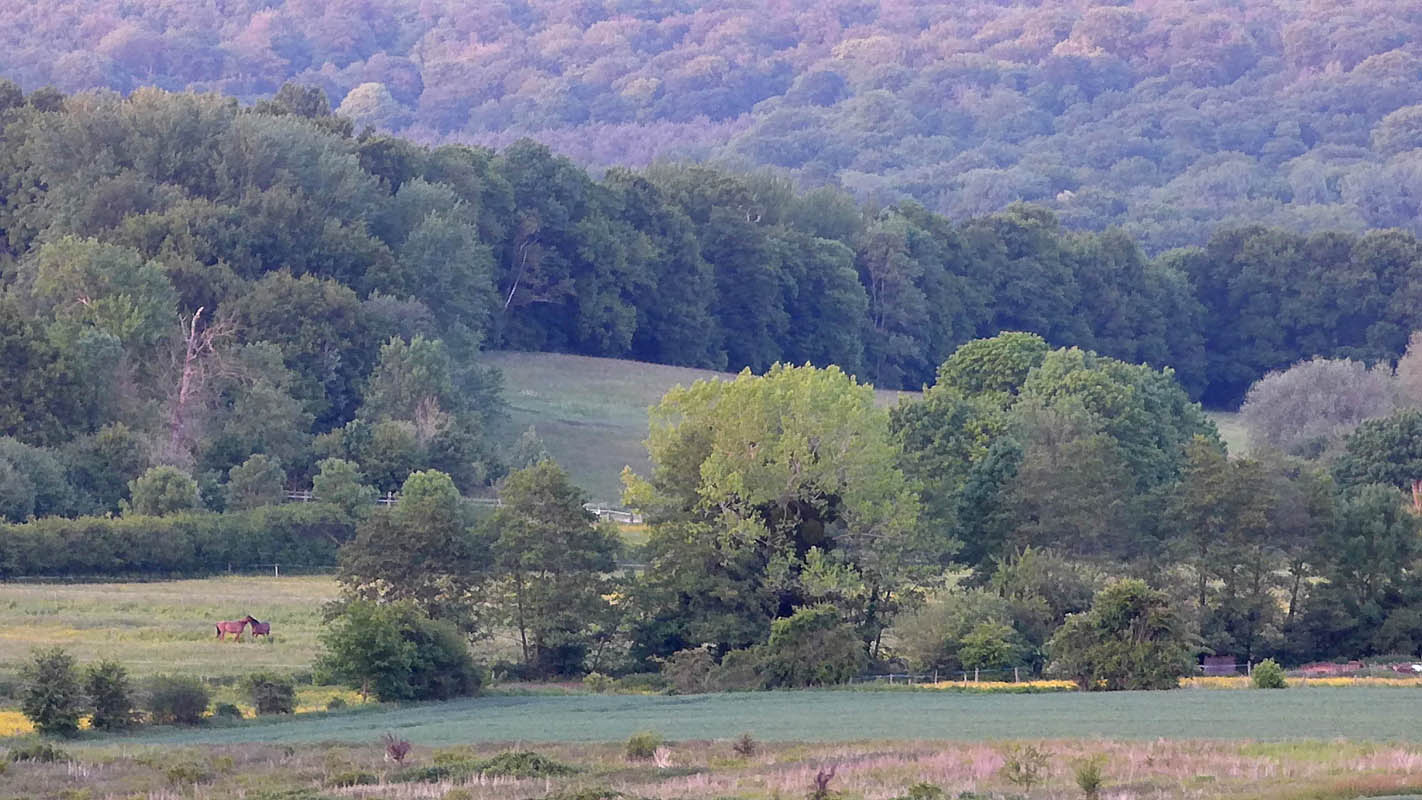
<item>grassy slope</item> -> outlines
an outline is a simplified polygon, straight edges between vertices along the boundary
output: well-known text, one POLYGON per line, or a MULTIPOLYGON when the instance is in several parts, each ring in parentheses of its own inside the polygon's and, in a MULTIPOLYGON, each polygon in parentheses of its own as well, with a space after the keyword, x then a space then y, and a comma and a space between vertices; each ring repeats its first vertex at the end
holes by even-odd
MULTIPOLYGON (((487 362, 503 371, 511 427, 518 433, 532 424, 552 455, 594 499, 615 504, 620 496, 619 474, 625 465, 645 474, 650 469, 643 443, 647 430, 647 412, 670 388, 699 380, 734 377, 726 373, 632 361, 548 353, 496 352, 487 354, 487 362)), ((890 405, 907 392, 879 391, 875 394, 880 405, 890 405)))
MULTIPOLYGON (((547 353, 490 352, 486 360, 503 372, 511 426, 515 434, 533 425, 553 456, 594 499, 616 504, 621 492, 618 476, 625 465, 645 474, 649 467, 643 442, 647 428, 647 411, 670 388, 703 379, 731 377, 725 373, 631 361, 547 353)), ((1211 412, 1232 454, 1244 453, 1244 433, 1237 414, 1211 412)), ((912 392, 876 391, 878 404, 888 407, 912 392)))
POLYGON ((489 697, 431 705, 302 719, 275 724, 197 731, 160 731, 131 737, 134 744, 347 741, 374 741, 383 730, 398 730, 410 740, 433 746, 472 742, 610 741, 652 729, 672 739, 725 739, 746 731, 769 741, 861 741, 871 739, 939 739, 982 742, 999 739, 1100 737, 1135 740, 1201 738, 1284 740, 1350 738, 1417 742, 1417 688, 1358 688, 1308 688, 1269 692, 1198 691, 976 695, 924 692, 812 691, 680 696, 565 696, 489 697))

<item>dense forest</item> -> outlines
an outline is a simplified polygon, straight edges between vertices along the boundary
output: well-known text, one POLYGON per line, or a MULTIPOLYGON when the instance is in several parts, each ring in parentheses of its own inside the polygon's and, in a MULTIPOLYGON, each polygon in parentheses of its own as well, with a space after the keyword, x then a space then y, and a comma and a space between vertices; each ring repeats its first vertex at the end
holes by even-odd
POLYGON ((1170 686, 1198 651, 1289 660, 1420 652, 1419 519, 1403 498, 1422 508, 1422 305, 1411 301, 1422 265, 1422 242, 1405 230, 1300 234, 1262 226, 1222 228, 1204 245, 1150 257, 1125 231, 1067 232, 1051 210, 1025 204, 958 222, 911 202, 863 206, 838 188, 798 191, 786 177, 671 163, 595 176, 540 144, 424 146, 366 129, 333 112, 322 90, 289 84, 252 107, 215 94, 33 90, 0 82, 0 505, 0 575, 187 575, 258 563, 335 565, 354 615, 370 600, 457 626, 475 642, 495 629, 517 629, 527 676, 637 671, 662 663, 671 681, 702 689, 838 682, 877 662, 931 669, 1010 664, 1069 673, 1084 686, 1170 686), (623 542, 582 508, 584 497, 531 436, 512 443, 500 434, 500 376, 479 362, 486 347, 570 352, 748 371, 671 392, 651 414, 651 475, 625 475, 626 501, 650 522, 636 574, 613 570, 623 542), (1100 654, 1123 617, 1158 626, 1144 673, 1107 678, 1100 654), (1257 453, 1231 460, 1196 399, 1243 406, 1257 453), (891 410, 876 408, 868 384, 927 388, 891 410), (505 506, 480 520, 463 496, 496 484, 505 506), (285 504, 287 489, 309 487, 320 502, 285 504), (376 508, 378 493, 400 492, 398 506, 376 508))
POLYGON ((1049 207, 1072 229, 1124 228, 1150 253, 1203 242, 1219 225, 1244 220, 1295 231, 1400 227, 1418 232, 1418 144, 1422 136, 1422 13, 1408 0, 1227 2, 1216 0, 993 2, 746 1, 501 0, 473 5, 445 0, 212 0, 113 4, 96 0, 49 0, 0 8, 0 70, 29 90, 52 84, 67 92, 103 87, 126 93, 141 86, 214 91, 252 102, 269 97, 287 80, 318 86, 354 121, 430 143, 456 141, 502 147, 528 135, 587 166, 642 166, 661 156, 781 167, 803 187, 832 185, 884 206, 908 198, 954 219, 983 216, 1022 200, 1049 207))

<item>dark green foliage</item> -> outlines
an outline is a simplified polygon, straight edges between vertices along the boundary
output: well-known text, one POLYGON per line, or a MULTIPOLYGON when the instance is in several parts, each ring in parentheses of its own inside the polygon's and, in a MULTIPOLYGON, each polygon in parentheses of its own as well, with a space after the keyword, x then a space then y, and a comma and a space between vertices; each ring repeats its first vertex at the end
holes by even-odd
POLYGON ((1169 606, 1166 596, 1137 579, 1124 579, 1115 582, 1098 592, 1088 612, 1069 616, 1047 644, 1051 672, 1075 681, 1082 690, 1161 689, 1177 688, 1179 679, 1190 671, 1194 647, 1181 619, 1169 606))
POLYGON ((189 474, 170 466, 158 466, 150 469, 138 478, 129 483, 130 500, 123 507, 125 513, 144 516, 162 516, 196 510, 201 506, 197 483, 189 474))
POLYGON ((296 698, 295 683, 290 677, 267 672, 251 673, 243 677, 242 686, 259 715, 274 714, 289 714, 295 712, 296 698))
POLYGON ((555 777, 574 774, 577 769, 532 751, 509 751, 497 754, 487 759, 438 759, 436 764, 426 766, 405 768, 397 771, 390 778, 390 782, 418 782, 433 783, 449 781, 458 782, 479 776, 519 778, 523 779, 555 777))
POLYGON ((379 604, 361 600, 347 602, 323 634, 324 652, 318 663, 318 670, 324 678, 354 687, 383 701, 443 700, 477 693, 481 680, 463 637, 449 624, 431 620, 410 602, 379 604))
POLYGON ((830 606, 813 606, 799 610, 792 616, 772 622, 769 640, 762 650, 763 669, 767 686, 786 688, 843 684, 862 674, 867 666, 868 658, 863 644, 852 627, 842 622, 837 611, 830 606))
POLYGON ((664 740, 662 736, 656 732, 646 731, 634 734, 627 740, 624 750, 626 758, 634 761, 652 759, 657 749, 663 745, 664 740))
POLYGON ((84 689, 91 712, 91 727, 98 730, 112 731, 126 729, 137 722, 133 692, 126 669, 119 663, 112 661, 102 661, 88 666, 85 672, 84 689))
POLYGON ((144 706, 154 724, 196 725, 202 722, 210 702, 209 689, 196 677, 180 675, 157 675, 147 681, 144 706))
POLYGON ((243 718, 243 714, 239 707, 234 704, 225 702, 214 705, 213 714, 214 719, 221 721, 239 721, 243 718))
POLYGON ((35 651, 20 672, 24 687, 20 699, 21 711, 41 734, 53 736, 73 736, 77 734, 79 719, 83 713, 85 704, 80 677, 73 658, 61 649, 56 648, 49 650, 35 651))
POLYGON ((261 508, 234 514, 186 513, 160 517, 83 517, 75 519, 48 518, 21 525, 0 526, 0 576, 162 576, 211 574, 225 569, 279 563, 294 569, 334 565, 339 544, 354 536, 353 524, 337 507, 314 503, 261 508))

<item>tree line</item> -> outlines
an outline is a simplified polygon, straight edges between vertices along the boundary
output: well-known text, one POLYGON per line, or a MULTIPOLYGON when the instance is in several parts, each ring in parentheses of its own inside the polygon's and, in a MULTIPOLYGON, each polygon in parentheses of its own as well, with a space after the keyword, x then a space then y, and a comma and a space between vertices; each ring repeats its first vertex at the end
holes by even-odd
POLYGON ((198 482, 198 506, 225 509, 237 478, 308 484, 324 459, 347 462, 379 491, 394 491, 413 470, 443 470, 465 491, 491 483, 508 469, 496 436, 501 406, 498 374, 479 365, 481 348, 548 350, 723 369, 764 371, 776 362, 833 365, 878 386, 918 388, 960 344, 1006 330, 1033 331, 1055 346, 1078 346, 1124 361, 1171 367, 1190 397, 1229 406, 1263 373, 1315 355, 1389 363, 1400 357, 1422 306, 1408 301, 1422 257, 1418 239, 1403 231, 1302 235, 1257 226, 1220 231, 1207 246, 1150 258, 1123 232, 1070 233, 1045 209, 1023 206, 958 223, 911 203, 862 207, 834 189, 798 193, 781 177, 672 164, 593 175, 529 141, 495 151, 457 145, 429 147, 367 131, 332 113, 320 91, 290 85, 250 109, 216 95, 23 92, 0 84, 0 287, 0 348, 12 366, 0 379, 0 512, 8 518, 118 512, 131 482, 157 466, 180 468, 198 482))

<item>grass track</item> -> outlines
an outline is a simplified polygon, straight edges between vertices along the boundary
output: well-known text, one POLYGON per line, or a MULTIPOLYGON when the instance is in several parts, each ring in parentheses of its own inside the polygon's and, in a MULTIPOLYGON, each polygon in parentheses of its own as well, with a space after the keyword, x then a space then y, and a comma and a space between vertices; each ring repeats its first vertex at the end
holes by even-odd
POLYGON ((480 742, 584 742, 617 740, 641 730, 655 730, 674 740, 728 739, 745 730, 766 741, 958 740, 1103 738, 1118 739, 1236 739, 1281 740, 1350 738, 1380 741, 1422 741, 1422 689, 1333 688, 1240 692, 1194 691, 1016 695, 967 695, 950 693, 822 691, 685 696, 574 696, 488 697, 442 704, 353 713, 218 730, 156 732, 123 740, 138 744, 226 744, 246 742, 365 742, 389 730, 427 746, 480 742))

